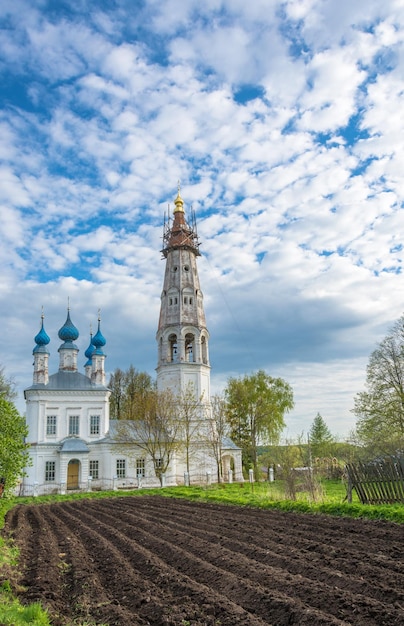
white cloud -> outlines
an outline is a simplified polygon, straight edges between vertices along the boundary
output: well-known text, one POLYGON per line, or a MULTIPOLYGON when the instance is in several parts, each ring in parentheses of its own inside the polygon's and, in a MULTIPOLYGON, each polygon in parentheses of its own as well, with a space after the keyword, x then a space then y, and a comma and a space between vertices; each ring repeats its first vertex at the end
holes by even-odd
POLYGON ((153 374, 156 360, 155 334, 164 266, 160 259, 163 213, 175 197, 178 178, 188 212, 192 203, 197 212, 202 254, 199 265, 211 338, 213 387, 229 376, 264 367, 273 375, 282 375, 296 386, 296 407, 289 422, 292 433, 307 430, 317 411, 330 421, 331 431, 346 434, 355 421, 348 410, 363 384, 367 356, 402 310, 401 288, 403 225, 403 36, 401 3, 395 0, 346 2, 303 0, 245 2, 229 0, 147 2, 135 9, 123 1, 112 10, 85 2, 50 18, 45 5, 36 6, 17 0, 7 11, 9 29, 0 32, 0 67, 7 96, 1 115, 2 200, 2 265, 4 274, 0 290, 0 309, 9 345, 0 360, 24 387, 32 380, 30 353, 44 303, 48 335, 52 333, 52 354, 57 357, 57 331, 63 323, 68 295, 71 299, 73 321, 80 327, 83 353, 88 343, 87 329, 101 306, 103 331, 108 340, 108 370, 132 364, 153 374), (256 97, 240 104, 238 89, 247 85, 256 97))

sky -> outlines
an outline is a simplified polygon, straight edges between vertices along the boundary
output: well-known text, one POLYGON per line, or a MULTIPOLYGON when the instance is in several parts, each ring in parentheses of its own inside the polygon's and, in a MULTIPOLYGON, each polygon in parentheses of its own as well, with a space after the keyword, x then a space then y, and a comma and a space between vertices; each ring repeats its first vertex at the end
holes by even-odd
POLYGON ((222 392, 230 376, 242 376, 263 368, 271 376, 284 378, 294 389, 295 407, 286 417, 285 439, 307 434, 318 411, 335 437, 348 438, 355 425, 354 396, 364 389, 369 356, 403 312, 404 175, 404 5, 402 0, 163 0, 4 0, 0 5, 0 320, 0 363, 19 391, 18 407, 24 412, 23 389, 32 383, 32 352, 43 309, 50 342, 50 373, 58 371, 58 331, 65 321, 68 303, 72 320, 78 329, 79 367, 84 366, 90 331, 101 310, 101 329, 106 339, 107 377, 118 367, 125 370, 131 365, 154 376, 157 363, 156 335, 164 270, 161 252, 164 215, 175 199, 179 180, 187 214, 195 210, 201 247, 198 265, 209 332, 212 393, 222 392))

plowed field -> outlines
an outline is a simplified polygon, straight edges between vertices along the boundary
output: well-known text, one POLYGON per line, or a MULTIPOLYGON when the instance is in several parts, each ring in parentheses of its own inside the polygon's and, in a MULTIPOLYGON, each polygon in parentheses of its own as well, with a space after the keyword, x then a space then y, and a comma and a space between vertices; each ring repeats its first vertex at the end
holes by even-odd
POLYGON ((39 506, 19 505, 8 513, 5 532, 11 533, 20 549, 22 570, 20 583, 26 590, 21 593, 21 600, 27 603, 39 600, 49 609, 54 625, 89 623, 127 626, 148 625, 202 626, 269 625, 329 625, 404 626, 404 602, 403 527, 390 523, 267 511, 212 504, 198 503, 155 496, 127 497, 57 503, 39 506))

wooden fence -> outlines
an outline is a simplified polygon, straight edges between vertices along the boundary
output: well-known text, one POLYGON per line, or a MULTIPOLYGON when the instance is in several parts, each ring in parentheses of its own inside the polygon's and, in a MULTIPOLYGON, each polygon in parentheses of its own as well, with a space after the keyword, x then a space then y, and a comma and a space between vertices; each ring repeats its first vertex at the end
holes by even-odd
POLYGON ((352 501, 352 490, 354 488, 362 504, 383 504, 404 503, 404 458, 399 459, 388 460, 364 464, 348 464, 346 467, 348 478, 348 492, 347 497, 349 502, 352 501))

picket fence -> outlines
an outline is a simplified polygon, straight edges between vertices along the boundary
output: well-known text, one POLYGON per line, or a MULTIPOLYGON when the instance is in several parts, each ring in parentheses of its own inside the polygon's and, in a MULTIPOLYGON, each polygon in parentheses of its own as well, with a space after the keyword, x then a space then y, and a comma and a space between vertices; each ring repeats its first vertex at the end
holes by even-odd
POLYGON ((352 501, 352 489, 355 490, 362 504, 385 504, 404 503, 404 458, 398 458, 369 463, 347 464, 346 469, 348 481, 347 496, 348 502, 352 501))

